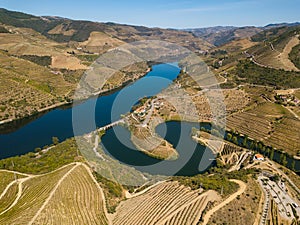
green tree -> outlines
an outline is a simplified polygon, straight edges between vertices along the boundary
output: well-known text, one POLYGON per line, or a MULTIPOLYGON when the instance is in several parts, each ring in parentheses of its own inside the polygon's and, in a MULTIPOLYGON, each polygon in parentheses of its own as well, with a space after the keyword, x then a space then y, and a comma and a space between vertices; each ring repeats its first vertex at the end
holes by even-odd
POLYGON ((58 145, 59 144, 59 140, 58 137, 52 137, 52 141, 54 145, 58 145))
POLYGON ((238 140, 236 136, 233 136, 232 141, 234 144, 238 145, 238 140))
POLYGON ((39 147, 37 147, 37 149, 36 147, 34 151, 37 153, 41 151, 42 149, 39 147))
POLYGON ((293 160, 291 164, 291 170, 295 171, 295 160, 293 160))
POLYGON ((283 164, 281 165, 286 166, 288 162, 287 161, 286 154, 283 152, 280 157, 280 164, 283 164))
POLYGON ((230 141, 232 140, 232 134, 231 133, 227 133, 226 138, 229 142, 230 141))
POLYGON ((247 136, 245 136, 243 140, 242 145, 243 147, 248 148, 248 140, 249 140, 247 136))
POLYGON ((270 158, 272 161, 274 157, 274 149, 275 148, 271 147, 269 159, 270 158))
POLYGON ((192 127, 191 131, 191 135, 194 136, 196 136, 198 132, 198 129, 194 127, 192 127))

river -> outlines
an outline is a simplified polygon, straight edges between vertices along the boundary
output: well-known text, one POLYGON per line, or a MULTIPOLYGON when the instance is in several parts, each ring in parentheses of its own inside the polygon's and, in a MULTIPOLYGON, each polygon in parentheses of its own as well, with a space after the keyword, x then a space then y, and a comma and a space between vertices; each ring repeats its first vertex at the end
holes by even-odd
MULTIPOLYGON (((180 69, 177 64, 159 64, 153 66, 151 71, 142 78, 127 86, 121 89, 103 96, 92 98, 73 106, 58 108, 34 117, 27 121, 21 121, 9 124, 2 127, 0 137, 0 159, 6 158, 23 154, 34 151, 35 148, 52 144, 52 137, 58 137, 61 142, 74 136, 72 120, 72 112, 76 111, 82 115, 88 115, 80 117, 82 126, 76 130, 76 135, 80 135, 91 132, 97 127, 101 127, 119 119, 122 114, 126 114, 137 101, 144 97, 154 96, 170 85, 174 79, 178 76, 180 69), (89 117, 89 110, 95 107, 94 118, 89 117), (123 103, 115 107, 114 102, 123 103)), ((168 122, 157 127, 155 131, 175 146, 180 156, 178 159, 171 162, 166 162, 169 169, 182 167, 180 171, 176 172, 177 175, 193 175, 198 173, 202 170, 199 164, 204 153, 207 159, 213 159, 214 157, 211 151, 193 141, 190 136, 191 127, 198 127, 200 124, 183 122, 168 122)), ((128 130, 123 127, 118 126, 114 129, 122 133, 122 136, 127 140, 126 147, 121 143, 116 136, 113 129, 108 130, 106 134, 102 138, 102 145, 106 152, 123 163, 129 164, 134 166, 145 172, 161 173, 154 168, 150 172, 146 166, 159 163, 160 160, 152 158, 137 150, 130 141, 130 134, 128 130)), ((296 169, 300 169, 300 163, 296 160, 296 169)), ((208 165, 202 165, 204 172, 208 165)), ((206 161, 200 163, 209 164, 212 162, 206 161)), ((289 165, 293 161, 288 158, 289 165)), ((276 153, 275 158, 279 158, 276 153)))
MULTIPOLYGON (((58 137, 60 141, 63 141, 74 136, 72 121, 72 110, 81 113, 81 114, 95 106, 95 118, 94 120, 97 127, 101 127, 114 121, 120 118, 120 115, 127 113, 130 109, 130 103, 134 102, 135 104, 141 97, 156 95, 169 85, 178 76, 180 69, 177 64, 159 64, 152 66, 152 70, 142 78, 131 84, 119 90, 106 95, 89 99, 80 104, 73 106, 58 108, 31 118, 32 119, 15 122, 7 125, 2 125, 0 137, 0 159, 6 158, 23 154, 34 151, 35 148, 52 144, 52 137, 58 137), (126 104, 121 104, 117 111, 115 110, 111 116, 113 104, 116 98, 120 99, 120 92, 126 99, 126 104)), ((87 133, 92 131, 91 119, 82 117, 83 122, 88 121, 81 128, 76 130, 76 135, 87 133)))

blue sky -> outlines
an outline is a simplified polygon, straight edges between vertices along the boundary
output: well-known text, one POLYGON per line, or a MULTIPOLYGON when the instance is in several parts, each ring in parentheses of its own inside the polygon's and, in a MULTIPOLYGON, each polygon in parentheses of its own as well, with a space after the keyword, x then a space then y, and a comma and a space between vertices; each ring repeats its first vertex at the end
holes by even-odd
POLYGON ((139 1, 135 0, 131 1, 123 0, 112 1, 94 0, 86 0, 82 1, 74 0, 0 0, 0 6, 7 9, 25 12, 37 15, 53 15, 76 19, 89 20, 103 22, 114 22, 128 24, 143 25, 151 27, 176 28, 182 28, 205 27, 220 25, 232 25, 236 26, 255 25, 265 25, 271 23, 300 21, 300 16, 299 12, 300 4, 300 0, 217 0, 183 0, 179 1, 163 0, 155 0, 139 1))

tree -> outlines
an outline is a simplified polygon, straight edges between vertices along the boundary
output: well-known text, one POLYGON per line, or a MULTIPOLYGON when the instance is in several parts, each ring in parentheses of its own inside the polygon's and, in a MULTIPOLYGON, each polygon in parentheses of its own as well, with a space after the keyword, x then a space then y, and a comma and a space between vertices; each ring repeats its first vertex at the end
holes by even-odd
POLYGON ((258 149, 259 151, 263 151, 263 144, 260 142, 258 142, 258 149))
POLYGON ((248 140, 249 140, 247 136, 245 136, 242 144, 243 147, 248 148, 248 140))
POLYGON ((269 159, 270 158, 272 161, 274 157, 274 149, 275 148, 271 147, 269 159))
POLYGON ((198 130, 197 128, 193 127, 192 126, 191 132, 191 136, 197 136, 198 130))
POLYGON ((277 183, 277 181, 278 183, 280 179, 279 174, 278 176, 277 174, 273 176, 269 179, 277 183))
POLYGON ((280 163, 284 166, 286 166, 288 162, 287 161, 286 154, 283 152, 280 157, 280 163))
POLYGON ((56 145, 60 142, 59 141, 58 137, 52 137, 52 141, 54 145, 56 145))
POLYGON ((295 160, 293 160, 291 164, 291 170, 295 171, 295 160))
POLYGON ((34 151, 37 153, 41 151, 42 149, 39 147, 37 147, 37 149, 36 147, 34 151))
POLYGON ((227 133, 226 138, 229 142, 230 141, 232 140, 232 134, 231 133, 227 133))
POLYGON ((232 139, 232 142, 237 145, 238 145, 238 140, 236 136, 235 135, 232 139))

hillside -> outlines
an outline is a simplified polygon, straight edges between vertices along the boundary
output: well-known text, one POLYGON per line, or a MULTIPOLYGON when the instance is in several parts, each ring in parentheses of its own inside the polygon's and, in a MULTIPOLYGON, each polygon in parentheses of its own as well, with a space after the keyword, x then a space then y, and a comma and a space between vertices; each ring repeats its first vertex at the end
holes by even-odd
POLYGON ((249 49, 248 53, 252 55, 257 63, 262 65, 271 67, 279 69, 290 70, 298 71, 299 69, 293 63, 290 59, 290 54, 293 48, 299 45, 300 41, 299 42, 300 26, 274 28, 260 33, 252 37, 251 40, 257 43, 256 46, 249 49))
POLYGON ((13 224, 17 223, 28 224, 72 224, 76 223, 85 224, 108 224, 104 203, 104 197, 102 191, 94 179, 88 167, 80 163, 73 163, 49 173, 41 175, 32 175, 24 174, 24 178, 19 179, 11 182, 11 186, 6 189, 2 194, 2 200, 0 206, 0 220, 1 224, 13 224), (17 192, 15 189, 16 185, 18 188, 17 192), (85 215, 83 218, 81 214, 85 215))
MULTIPOLYGON (((1 78, 0 87, 2 91, 0 97, 0 119, 2 123, 26 117, 48 109, 72 102, 73 94, 78 82, 86 69, 97 59, 99 55, 111 49, 129 42, 144 40, 161 40, 178 44, 194 51, 210 49, 212 45, 188 32, 167 29, 151 28, 110 23, 102 23, 86 21, 78 21, 57 17, 39 17, 19 12, 15 12, 0 8, 0 50, 1 78)), ((124 70, 126 74, 117 74, 124 77, 106 86, 109 90, 118 87, 135 76, 141 76, 148 68, 147 64, 136 68, 132 67, 124 70)))
POLYGON ((232 41, 236 41, 244 39, 249 39, 256 35, 258 36, 262 34, 263 32, 268 33, 268 30, 272 30, 271 29, 275 30, 279 28, 288 27, 292 27, 297 26, 300 24, 298 23, 281 23, 279 24, 270 24, 263 27, 247 26, 243 27, 225 26, 220 26, 203 28, 185 29, 184 30, 189 32, 197 36, 202 38, 213 45, 217 47, 219 47, 225 44, 231 43, 232 41))
POLYGON ((92 32, 101 32, 107 34, 112 38, 116 38, 126 42, 151 39, 152 40, 156 40, 158 39, 179 44, 192 50, 209 49, 212 45, 201 39, 187 32, 169 29, 151 28, 140 26, 134 26, 111 23, 104 23, 85 21, 76 21, 64 18, 54 17, 39 17, 18 12, 14 12, 3 9, 0 9, 0 23, 7 25, 18 27, 30 28, 53 40, 60 43, 77 42, 82 42, 87 41, 90 37, 92 32))
POLYGON ((197 29, 190 31, 192 32, 199 37, 200 37, 212 44, 218 47, 219 46, 223 45, 232 41, 240 39, 249 38, 254 35, 264 30, 263 28, 251 27, 222 27, 218 28, 218 26, 216 29, 210 28, 212 29, 205 30, 205 32, 202 31, 202 29, 197 29))

